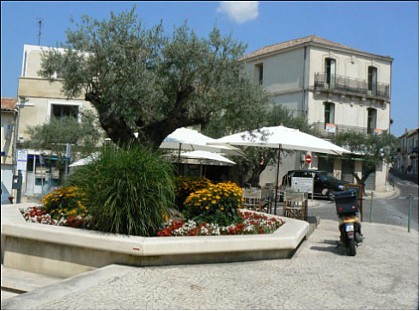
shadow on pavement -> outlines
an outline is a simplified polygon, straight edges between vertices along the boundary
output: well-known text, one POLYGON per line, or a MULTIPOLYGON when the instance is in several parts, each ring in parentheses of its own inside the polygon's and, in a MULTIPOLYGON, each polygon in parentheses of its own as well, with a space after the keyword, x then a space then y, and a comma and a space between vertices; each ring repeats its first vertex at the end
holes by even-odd
POLYGON ((312 250, 324 252, 329 252, 338 255, 346 255, 346 249, 336 240, 324 240, 323 239, 322 244, 325 244, 325 246, 311 246, 310 249, 312 250))

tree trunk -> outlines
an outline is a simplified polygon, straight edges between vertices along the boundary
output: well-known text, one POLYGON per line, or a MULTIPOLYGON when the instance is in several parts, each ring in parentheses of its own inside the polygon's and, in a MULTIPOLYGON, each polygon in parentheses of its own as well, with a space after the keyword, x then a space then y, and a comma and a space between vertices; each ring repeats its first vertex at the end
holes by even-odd
POLYGON ((374 172, 375 171, 375 167, 370 167, 362 176, 362 178, 360 178, 354 171, 352 174, 356 179, 358 184, 362 185, 362 191, 363 195, 366 195, 365 188, 365 183, 370 174, 374 172))

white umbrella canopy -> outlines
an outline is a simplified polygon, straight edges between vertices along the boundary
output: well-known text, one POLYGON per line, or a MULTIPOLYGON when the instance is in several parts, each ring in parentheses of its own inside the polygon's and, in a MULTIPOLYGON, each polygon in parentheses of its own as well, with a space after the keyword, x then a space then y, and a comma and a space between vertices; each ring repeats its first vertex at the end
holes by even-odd
POLYGON ((164 149, 177 149, 185 151, 190 151, 197 150, 213 152, 229 154, 240 154, 240 152, 237 148, 229 146, 223 145, 217 145, 216 140, 200 133, 198 131, 182 127, 183 128, 179 128, 166 137, 161 144, 159 148, 164 149))
POLYGON ((308 151, 320 153, 336 154, 340 155, 344 153, 350 153, 345 149, 340 147, 325 140, 300 131, 296 129, 289 128, 282 126, 275 126, 273 127, 264 127, 250 132, 246 131, 230 135, 217 139, 212 142, 209 142, 210 145, 215 144, 222 144, 244 146, 250 146, 276 148, 295 150, 304 151, 308 151))
POLYGON ((296 129, 289 128, 282 126, 275 126, 271 127, 265 127, 251 131, 245 131, 230 135, 218 139, 208 144, 224 144, 242 146, 248 146, 272 148, 278 148, 278 153, 277 170, 275 188, 275 210, 276 212, 277 204, 279 175, 280 154, 282 149, 297 150, 301 151, 323 153, 340 155, 344 153, 350 153, 345 149, 340 147, 325 140, 300 131, 296 129))
POLYGON ((237 164, 235 162, 219 154, 212 152, 204 151, 200 150, 196 150, 194 151, 181 153, 181 157, 185 158, 196 159, 209 160, 224 163, 231 165, 237 164))
POLYGON ((92 162, 96 159, 98 158, 99 154, 100 153, 96 152, 84 158, 78 160, 69 165, 69 167, 74 167, 86 165, 92 162))

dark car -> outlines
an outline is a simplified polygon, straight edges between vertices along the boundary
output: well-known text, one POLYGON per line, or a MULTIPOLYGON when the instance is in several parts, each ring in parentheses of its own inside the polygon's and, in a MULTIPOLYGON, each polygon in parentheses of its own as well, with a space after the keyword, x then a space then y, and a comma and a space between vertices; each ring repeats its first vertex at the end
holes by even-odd
POLYGON ((333 192, 338 191, 344 190, 344 186, 350 182, 342 180, 337 179, 334 175, 326 171, 314 170, 291 170, 285 175, 282 180, 282 189, 285 190, 292 187, 292 177, 309 178, 314 178, 314 188, 313 186, 314 197, 325 197, 333 200, 333 192))

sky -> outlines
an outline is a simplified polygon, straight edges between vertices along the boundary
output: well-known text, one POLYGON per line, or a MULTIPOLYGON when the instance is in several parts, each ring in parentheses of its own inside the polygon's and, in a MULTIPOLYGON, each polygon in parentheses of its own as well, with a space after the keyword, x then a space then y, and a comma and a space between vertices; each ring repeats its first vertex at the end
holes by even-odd
POLYGON ((419 2, 415 1, 347 1, 251 1, 235 2, 213 1, 117 1, 82 1, 78 2, 64 1, 1 1, 1 97, 17 97, 18 78, 21 72, 24 44, 48 46, 56 47, 58 43, 66 41, 65 30, 76 28, 71 19, 78 21, 83 14, 100 20, 109 18, 111 12, 117 13, 130 10, 136 5, 136 11, 144 26, 149 29, 162 21, 165 31, 169 36, 174 29, 185 23, 200 37, 207 37, 213 27, 217 26, 224 35, 231 35, 233 39, 247 44, 246 54, 268 45, 313 35, 364 51, 393 58, 391 89, 391 117, 393 121, 390 132, 396 136, 401 136, 406 129, 419 128, 419 2))

